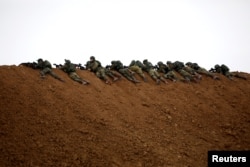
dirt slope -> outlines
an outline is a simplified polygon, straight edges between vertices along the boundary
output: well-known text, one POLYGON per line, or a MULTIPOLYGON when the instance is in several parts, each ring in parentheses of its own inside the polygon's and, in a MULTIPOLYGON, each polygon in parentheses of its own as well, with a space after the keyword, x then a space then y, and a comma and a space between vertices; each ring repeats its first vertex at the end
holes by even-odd
POLYGON ((73 81, 62 71, 55 69, 56 73, 67 82, 63 83, 49 76, 43 80, 39 76, 39 71, 25 67, 7 66, 0 66, 0 73, 0 162, 0 166, 13 167, 31 166, 42 167, 92 166, 109 167, 139 167, 143 166, 194 167, 207 166, 207 150, 250 150, 250 144, 250 74, 243 73, 249 80, 236 79, 231 81, 222 76, 220 82, 204 76, 200 84, 193 83, 189 84, 179 82, 166 85, 162 84, 158 86, 149 78, 149 83, 132 84, 124 78, 110 86, 105 84, 88 71, 77 71, 79 75, 91 82, 88 86, 79 84, 73 81))

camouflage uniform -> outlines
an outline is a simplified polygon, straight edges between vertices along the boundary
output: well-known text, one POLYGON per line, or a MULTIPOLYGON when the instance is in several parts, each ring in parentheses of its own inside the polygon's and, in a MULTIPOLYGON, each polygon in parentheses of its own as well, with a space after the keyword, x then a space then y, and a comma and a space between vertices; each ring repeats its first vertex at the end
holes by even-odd
POLYGON ((188 66, 184 66, 183 69, 184 70, 197 78, 200 79, 202 78, 202 76, 196 72, 197 71, 192 68, 188 66))
POLYGON ((159 62, 157 63, 158 65, 158 71, 164 73, 163 77, 164 76, 166 79, 169 79, 173 81, 179 80, 179 79, 173 70, 169 70, 171 69, 165 64, 162 63, 164 62, 159 62))
POLYGON ((221 66, 217 65, 215 65, 215 71, 218 73, 220 73, 227 77, 227 78, 232 79, 232 77, 235 77, 240 78, 246 80, 246 77, 242 76, 237 73, 231 73, 230 70, 226 65, 222 64, 221 66))
POLYGON ((169 62, 167 63, 171 63, 172 68, 176 70, 181 76, 183 76, 184 79, 189 82, 189 81, 193 81, 197 82, 197 79, 194 77, 195 76, 189 73, 183 69, 184 67, 184 63, 182 62, 177 61, 173 63, 169 62))
POLYGON ((70 62, 70 60, 66 60, 65 58, 65 63, 61 68, 62 70, 68 74, 71 79, 75 81, 80 83, 81 84, 89 84, 89 82, 85 80, 78 76, 76 72, 76 68, 75 65, 70 62))
POLYGON ((38 59, 38 61, 37 68, 41 69, 40 73, 41 77, 45 77, 45 74, 49 74, 56 79, 61 80, 59 81, 64 81, 52 71, 52 68, 51 63, 47 60, 43 61, 42 59, 38 59))
POLYGON ((121 79, 122 76, 116 72, 111 70, 110 67, 106 66, 105 70, 105 74, 113 79, 113 81, 118 81, 116 80, 121 79))
POLYGON ((151 77, 152 78, 156 81, 157 84, 160 84, 160 81, 164 81, 162 82, 167 83, 167 81, 161 76, 160 75, 154 68, 154 67, 150 61, 149 63, 147 59, 145 59, 144 61, 143 59, 143 63, 145 67, 144 68, 147 73, 148 71, 148 73, 151 77))
POLYGON ((129 66, 129 69, 134 72, 138 74, 141 78, 143 78, 144 81, 146 81, 146 78, 142 70, 137 63, 138 63, 138 61, 132 60, 129 66))
POLYGON ((97 77, 103 80, 108 84, 110 84, 110 82, 108 78, 105 73, 105 69, 101 66, 101 64, 97 59, 96 61, 94 56, 91 56, 90 59, 91 60, 87 62, 87 69, 89 69, 96 74, 97 77))
POLYGON ((219 77, 208 71, 204 68, 200 67, 197 63, 193 63, 189 62, 185 64, 190 67, 196 71, 197 73, 205 75, 210 77, 214 79, 219 79, 219 77))
POLYGON ((139 83, 139 81, 133 76, 131 72, 128 68, 124 68, 123 64, 119 61, 112 61, 111 64, 110 70, 111 68, 111 70, 115 70, 117 71, 130 81, 134 82, 135 83, 139 83))

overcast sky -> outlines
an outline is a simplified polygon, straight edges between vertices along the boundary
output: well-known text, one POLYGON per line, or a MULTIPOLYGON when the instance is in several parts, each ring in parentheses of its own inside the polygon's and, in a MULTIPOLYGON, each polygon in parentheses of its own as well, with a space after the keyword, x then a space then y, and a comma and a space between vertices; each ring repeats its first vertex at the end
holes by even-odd
POLYGON ((95 56, 103 65, 110 64, 111 60, 121 60, 125 65, 134 59, 142 60, 147 59, 153 63, 179 60, 185 62, 189 61, 196 62, 200 65, 208 69, 212 67, 216 64, 227 64, 232 71, 239 71, 250 72, 250 0, 0 0, 0 65, 9 65, 35 61, 39 58, 47 59, 52 63, 64 63, 64 59, 70 59, 72 62, 85 64, 91 55, 95 56))

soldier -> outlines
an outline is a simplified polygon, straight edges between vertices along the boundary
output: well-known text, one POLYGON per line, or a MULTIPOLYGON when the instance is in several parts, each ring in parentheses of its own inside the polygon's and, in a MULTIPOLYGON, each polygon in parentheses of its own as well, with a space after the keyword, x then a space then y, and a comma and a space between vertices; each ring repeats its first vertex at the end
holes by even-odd
POLYGON ((239 73, 231 73, 229 68, 225 65, 223 63, 220 67, 218 64, 214 66, 216 68, 212 70, 215 70, 215 72, 223 74, 223 75, 232 80, 233 76, 234 77, 240 78, 246 80, 247 78, 238 74, 239 73))
POLYGON ((210 72, 205 69, 206 68, 201 67, 196 63, 187 62, 186 65, 187 66, 195 70, 197 73, 206 75, 216 80, 217 79, 218 81, 219 77, 210 72))
POLYGON ((66 60, 65 58, 65 64, 61 67, 59 68, 68 74, 71 79, 75 81, 81 83, 79 84, 83 84, 86 85, 90 83, 88 81, 83 79, 77 75, 76 70, 76 68, 74 64, 72 64, 70 60, 66 60))
POLYGON ((151 62, 150 62, 146 59, 142 61, 144 62, 143 63, 145 67, 144 68, 145 71, 149 73, 148 74, 152 77, 151 78, 156 81, 157 84, 160 84, 160 81, 164 82, 166 85, 167 81, 161 76, 160 75, 154 68, 154 67, 151 62))
MULTIPOLYGON (((87 67, 86 68, 95 73, 97 77, 105 81, 106 84, 111 84, 111 83, 105 73, 105 69, 102 67, 101 63, 97 60, 96 60, 94 56, 91 56, 90 59, 91 60, 86 63, 87 65, 87 67)), ((114 80, 115 81, 118 79, 114 80)))
POLYGON ((134 72, 138 74, 144 81, 145 83, 147 80, 142 70, 137 63, 140 61, 138 61, 132 60, 129 66, 129 69, 134 72))
POLYGON ((65 82, 53 72, 52 69, 51 63, 47 60, 44 60, 40 58, 36 61, 38 61, 37 68, 40 69, 41 69, 40 74, 43 79, 45 76, 45 74, 49 74, 56 79, 61 80, 59 81, 65 82))
POLYGON ((185 80, 185 81, 189 82, 191 81, 198 82, 198 80, 195 75, 193 75, 189 73, 183 69, 184 67, 184 63, 179 61, 176 61, 173 63, 169 61, 167 61, 167 63, 171 68, 172 69, 176 70, 185 80))
POLYGON ((182 69, 189 73, 195 77, 200 80, 202 77, 201 75, 196 72, 196 70, 195 70, 189 66, 185 65, 184 66, 182 69))
POLYGON ((135 82, 133 83, 138 83, 141 82, 137 80, 133 75, 132 71, 131 71, 127 68, 124 67, 122 63, 118 60, 119 61, 111 61, 111 65, 110 68, 111 70, 115 70, 117 71, 130 81, 135 82))
POLYGON ((122 78, 122 76, 116 72, 111 70, 109 65, 108 64, 105 68, 105 74, 113 79, 113 81, 116 81, 122 78))
POLYGON ((164 78, 172 80, 174 82, 176 82, 178 79, 179 81, 179 79, 174 71, 172 70, 165 64, 161 61, 160 61, 157 63, 158 67, 158 71, 164 73, 164 78))

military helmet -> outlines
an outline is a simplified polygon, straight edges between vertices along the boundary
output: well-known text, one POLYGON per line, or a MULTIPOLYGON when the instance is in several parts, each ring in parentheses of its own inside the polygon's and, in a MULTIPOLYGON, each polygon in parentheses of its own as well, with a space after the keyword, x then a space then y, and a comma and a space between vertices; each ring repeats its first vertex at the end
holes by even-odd
POLYGON ((39 62, 44 60, 40 58, 37 60, 39 62))
POLYGON ((161 65, 164 63, 161 61, 160 61, 156 64, 161 65))
POLYGON ((193 65, 198 66, 198 63, 192 63, 193 65))
POLYGON ((96 57, 92 56, 89 58, 95 60, 95 58, 96 57))
POLYGON ((190 66, 188 65, 192 65, 192 63, 191 62, 188 62, 184 65, 190 66))
POLYGON ((143 62, 144 63, 148 62, 148 60, 146 59, 144 59, 143 62))
POLYGON ((114 59, 112 62, 111 60, 111 64, 114 64, 115 63, 114 59))
POLYGON ((65 59, 65 63, 71 63, 71 61, 67 59, 65 59))
POLYGON ((166 64, 172 64, 172 62, 171 61, 167 61, 166 64))
POLYGON ((213 67, 217 68, 221 67, 217 64, 213 67))

